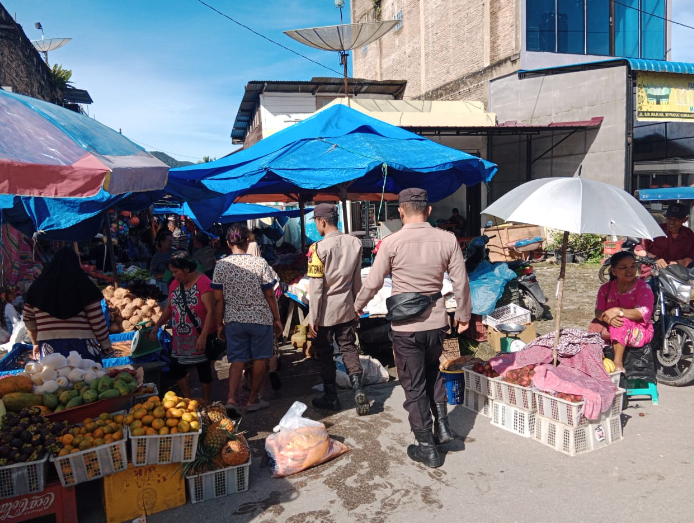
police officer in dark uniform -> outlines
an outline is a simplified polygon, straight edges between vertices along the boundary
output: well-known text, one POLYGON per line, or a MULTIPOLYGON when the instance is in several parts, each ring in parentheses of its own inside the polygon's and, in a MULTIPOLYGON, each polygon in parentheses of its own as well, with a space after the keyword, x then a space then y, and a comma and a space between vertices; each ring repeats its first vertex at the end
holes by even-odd
POLYGON ((317 229, 323 239, 311 246, 308 275, 310 280, 309 291, 310 300, 309 313, 309 325, 324 387, 324 396, 313 399, 312 403, 317 408, 336 411, 341 410, 336 388, 336 367, 333 357, 333 338, 339 347, 354 392, 357 414, 362 415, 368 414, 370 407, 368 398, 362 387, 363 370, 361 366, 354 328, 355 315, 354 300, 361 287, 361 270, 362 248, 360 240, 353 236, 343 234, 337 227, 338 211, 336 205, 324 203, 314 207, 314 217, 317 229))
POLYGON ((439 371, 439 359, 443 350, 443 341, 449 325, 444 300, 440 293, 445 271, 450 275, 457 304, 455 316, 460 334, 467 329, 471 315, 471 305, 469 283, 461 250, 455 236, 447 231, 431 227, 427 220, 431 212, 426 190, 412 188, 404 190, 399 194, 399 211, 403 226, 401 230, 383 239, 371 270, 355 302, 355 308, 358 314, 383 285, 384 278, 390 274, 392 279, 392 295, 387 304, 392 321, 394 351, 399 380, 404 390, 406 399, 403 405, 408 413, 408 421, 419 445, 409 445, 407 452, 411 459, 431 467, 442 466, 443 460, 436 447, 436 443, 443 444, 452 440, 447 417, 447 401, 444 383, 439 371))

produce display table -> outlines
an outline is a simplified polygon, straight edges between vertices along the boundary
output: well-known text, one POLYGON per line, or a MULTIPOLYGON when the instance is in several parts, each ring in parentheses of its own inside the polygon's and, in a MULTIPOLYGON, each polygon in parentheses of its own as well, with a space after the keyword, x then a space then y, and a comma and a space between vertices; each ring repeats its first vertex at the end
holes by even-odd
POLYGON ((26 521, 53 514, 57 523, 74 523, 78 521, 75 491, 75 487, 64 488, 59 481, 55 480, 46 485, 43 492, 10 498, 0 501, 0 521, 26 521))

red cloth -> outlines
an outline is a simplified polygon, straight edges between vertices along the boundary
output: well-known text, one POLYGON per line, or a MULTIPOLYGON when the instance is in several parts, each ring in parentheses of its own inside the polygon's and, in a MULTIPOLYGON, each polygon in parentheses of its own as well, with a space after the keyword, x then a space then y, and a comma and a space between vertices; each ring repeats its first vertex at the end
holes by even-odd
MULTIPOLYGON (((676 238, 672 237, 664 223, 661 227, 667 236, 663 237, 658 237, 653 240, 643 240, 641 245, 648 253, 669 263, 688 258, 694 259, 694 232, 689 228, 685 227, 681 227, 680 231, 676 238)), ((642 264, 642 277, 646 277, 650 276, 651 270, 650 265, 642 264)))

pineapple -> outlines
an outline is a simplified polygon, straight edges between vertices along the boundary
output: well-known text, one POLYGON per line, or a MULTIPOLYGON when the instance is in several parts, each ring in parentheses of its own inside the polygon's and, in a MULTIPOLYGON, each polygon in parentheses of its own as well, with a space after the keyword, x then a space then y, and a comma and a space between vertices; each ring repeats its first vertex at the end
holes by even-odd
POLYGON ((203 444, 207 452, 211 453, 213 455, 218 455, 224 445, 229 438, 229 432, 221 427, 221 422, 215 422, 210 425, 205 434, 203 444))
POLYGON ((222 402, 215 402, 207 406, 202 409, 202 415, 204 423, 209 426, 216 422, 220 422, 224 419, 228 419, 225 406, 222 402))
POLYGON ((244 436, 239 434, 235 435, 222 447, 221 456, 226 466, 235 466, 245 464, 249 457, 249 449, 246 443, 244 436))

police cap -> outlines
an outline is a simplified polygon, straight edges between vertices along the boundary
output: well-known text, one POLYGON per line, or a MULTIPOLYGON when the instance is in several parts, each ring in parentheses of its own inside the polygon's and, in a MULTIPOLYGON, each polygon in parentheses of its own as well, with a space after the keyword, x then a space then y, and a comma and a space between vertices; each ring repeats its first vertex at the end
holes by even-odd
POLYGON ((338 209, 336 205, 327 203, 321 203, 316 206, 313 211, 314 215, 314 219, 319 218, 330 218, 338 215, 338 209))
POLYGON ((405 189, 399 193, 399 203, 418 202, 428 202, 428 196, 427 191, 422 189, 416 188, 409 188, 405 189))

